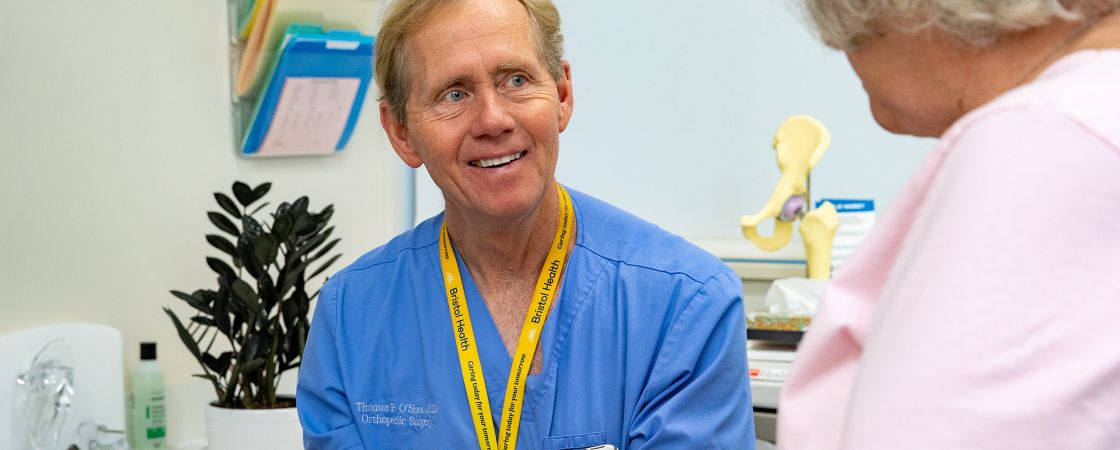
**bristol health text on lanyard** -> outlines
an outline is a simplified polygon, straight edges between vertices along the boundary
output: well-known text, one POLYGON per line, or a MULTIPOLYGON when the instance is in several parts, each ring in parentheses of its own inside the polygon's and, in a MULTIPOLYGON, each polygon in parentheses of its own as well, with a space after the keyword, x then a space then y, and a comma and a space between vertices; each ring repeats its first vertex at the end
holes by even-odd
POLYGON ((566 262, 565 258, 575 226, 575 220, 569 195, 563 187, 557 184, 560 206, 559 223, 547 257, 543 265, 515 352, 505 395, 501 435, 496 435, 478 351, 455 254, 452 247, 445 223, 441 230, 440 241, 441 263, 444 274, 446 292, 464 385, 474 422, 480 448, 486 450, 513 450, 516 445, 527 373, 533 360, 539 338, 559 286, 560 276, 566 262))

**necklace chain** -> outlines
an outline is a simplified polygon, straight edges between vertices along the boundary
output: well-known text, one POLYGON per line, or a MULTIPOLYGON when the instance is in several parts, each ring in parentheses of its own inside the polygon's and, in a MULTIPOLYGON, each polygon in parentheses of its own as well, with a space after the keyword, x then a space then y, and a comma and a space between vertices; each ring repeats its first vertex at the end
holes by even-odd
POLYGON ((1038 73, 1049 62, 1060 53, 1065 50, 1086 34, 1090 30, 1100 21, 1120 9, 1120 4, 1114 4, 1104 11, 1089 18, 1078 28, 1059 44, 1052 49, 1015 83, 1015 86, 1021 86, 1038 73))

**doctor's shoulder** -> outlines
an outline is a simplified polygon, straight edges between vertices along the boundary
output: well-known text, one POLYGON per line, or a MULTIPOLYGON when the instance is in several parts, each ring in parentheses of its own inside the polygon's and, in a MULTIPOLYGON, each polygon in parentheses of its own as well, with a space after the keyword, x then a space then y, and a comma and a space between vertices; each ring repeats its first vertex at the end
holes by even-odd
POLYGON ((582 194, 578 206, 591 224, 580 241, 583 246, 605 258, 625 264, 644 267, 651 270, 685 277, 703 283, 720 274, 736 274, 733 270, 717 257, 683 238, 637 216, 605 202, 582 194))
POLYGON ((358 299, 362 303, 392 301, 392 291, 399 290, 402 284, 409 284, 411 278, 421 276, 420 271, 426 272, 434 270, 431 259, 438 242, 438 227, 442 219, 438 215, 393 238, 386 243, 367 252, 348 265, 329 277, 323 290, 324 295, 329 293, 333 298, 328 300, 345 304, 358 299), (435 226, 437 231, 429 230, 435 226))

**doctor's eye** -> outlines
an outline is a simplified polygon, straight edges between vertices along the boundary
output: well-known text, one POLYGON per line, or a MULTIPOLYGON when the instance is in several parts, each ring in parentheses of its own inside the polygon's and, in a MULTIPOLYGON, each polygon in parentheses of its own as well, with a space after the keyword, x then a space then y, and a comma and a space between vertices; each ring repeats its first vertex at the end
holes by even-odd
POLYGON ((506 84, 511 87, 518 88, 523 86, 527 84, 528 80, 526 76, 522 75, 515 75, 510 77, 506 84))
POLYGON ((454 103, 459 102, 465 99, 467 94, 460 90, 452 90, 443 95, 443 100, 445 101, 454 103))

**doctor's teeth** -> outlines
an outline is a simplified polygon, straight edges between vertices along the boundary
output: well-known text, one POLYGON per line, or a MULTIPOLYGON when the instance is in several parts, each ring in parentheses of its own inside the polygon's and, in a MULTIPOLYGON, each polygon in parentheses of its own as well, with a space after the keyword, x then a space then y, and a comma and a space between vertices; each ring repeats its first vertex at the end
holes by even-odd
POLYGON ((517 153, 498 158, 477 160, 472 162, 472 165, 483 168, 492 167, 508 163, 520 158, 524 152, 519 152, 517 153))

